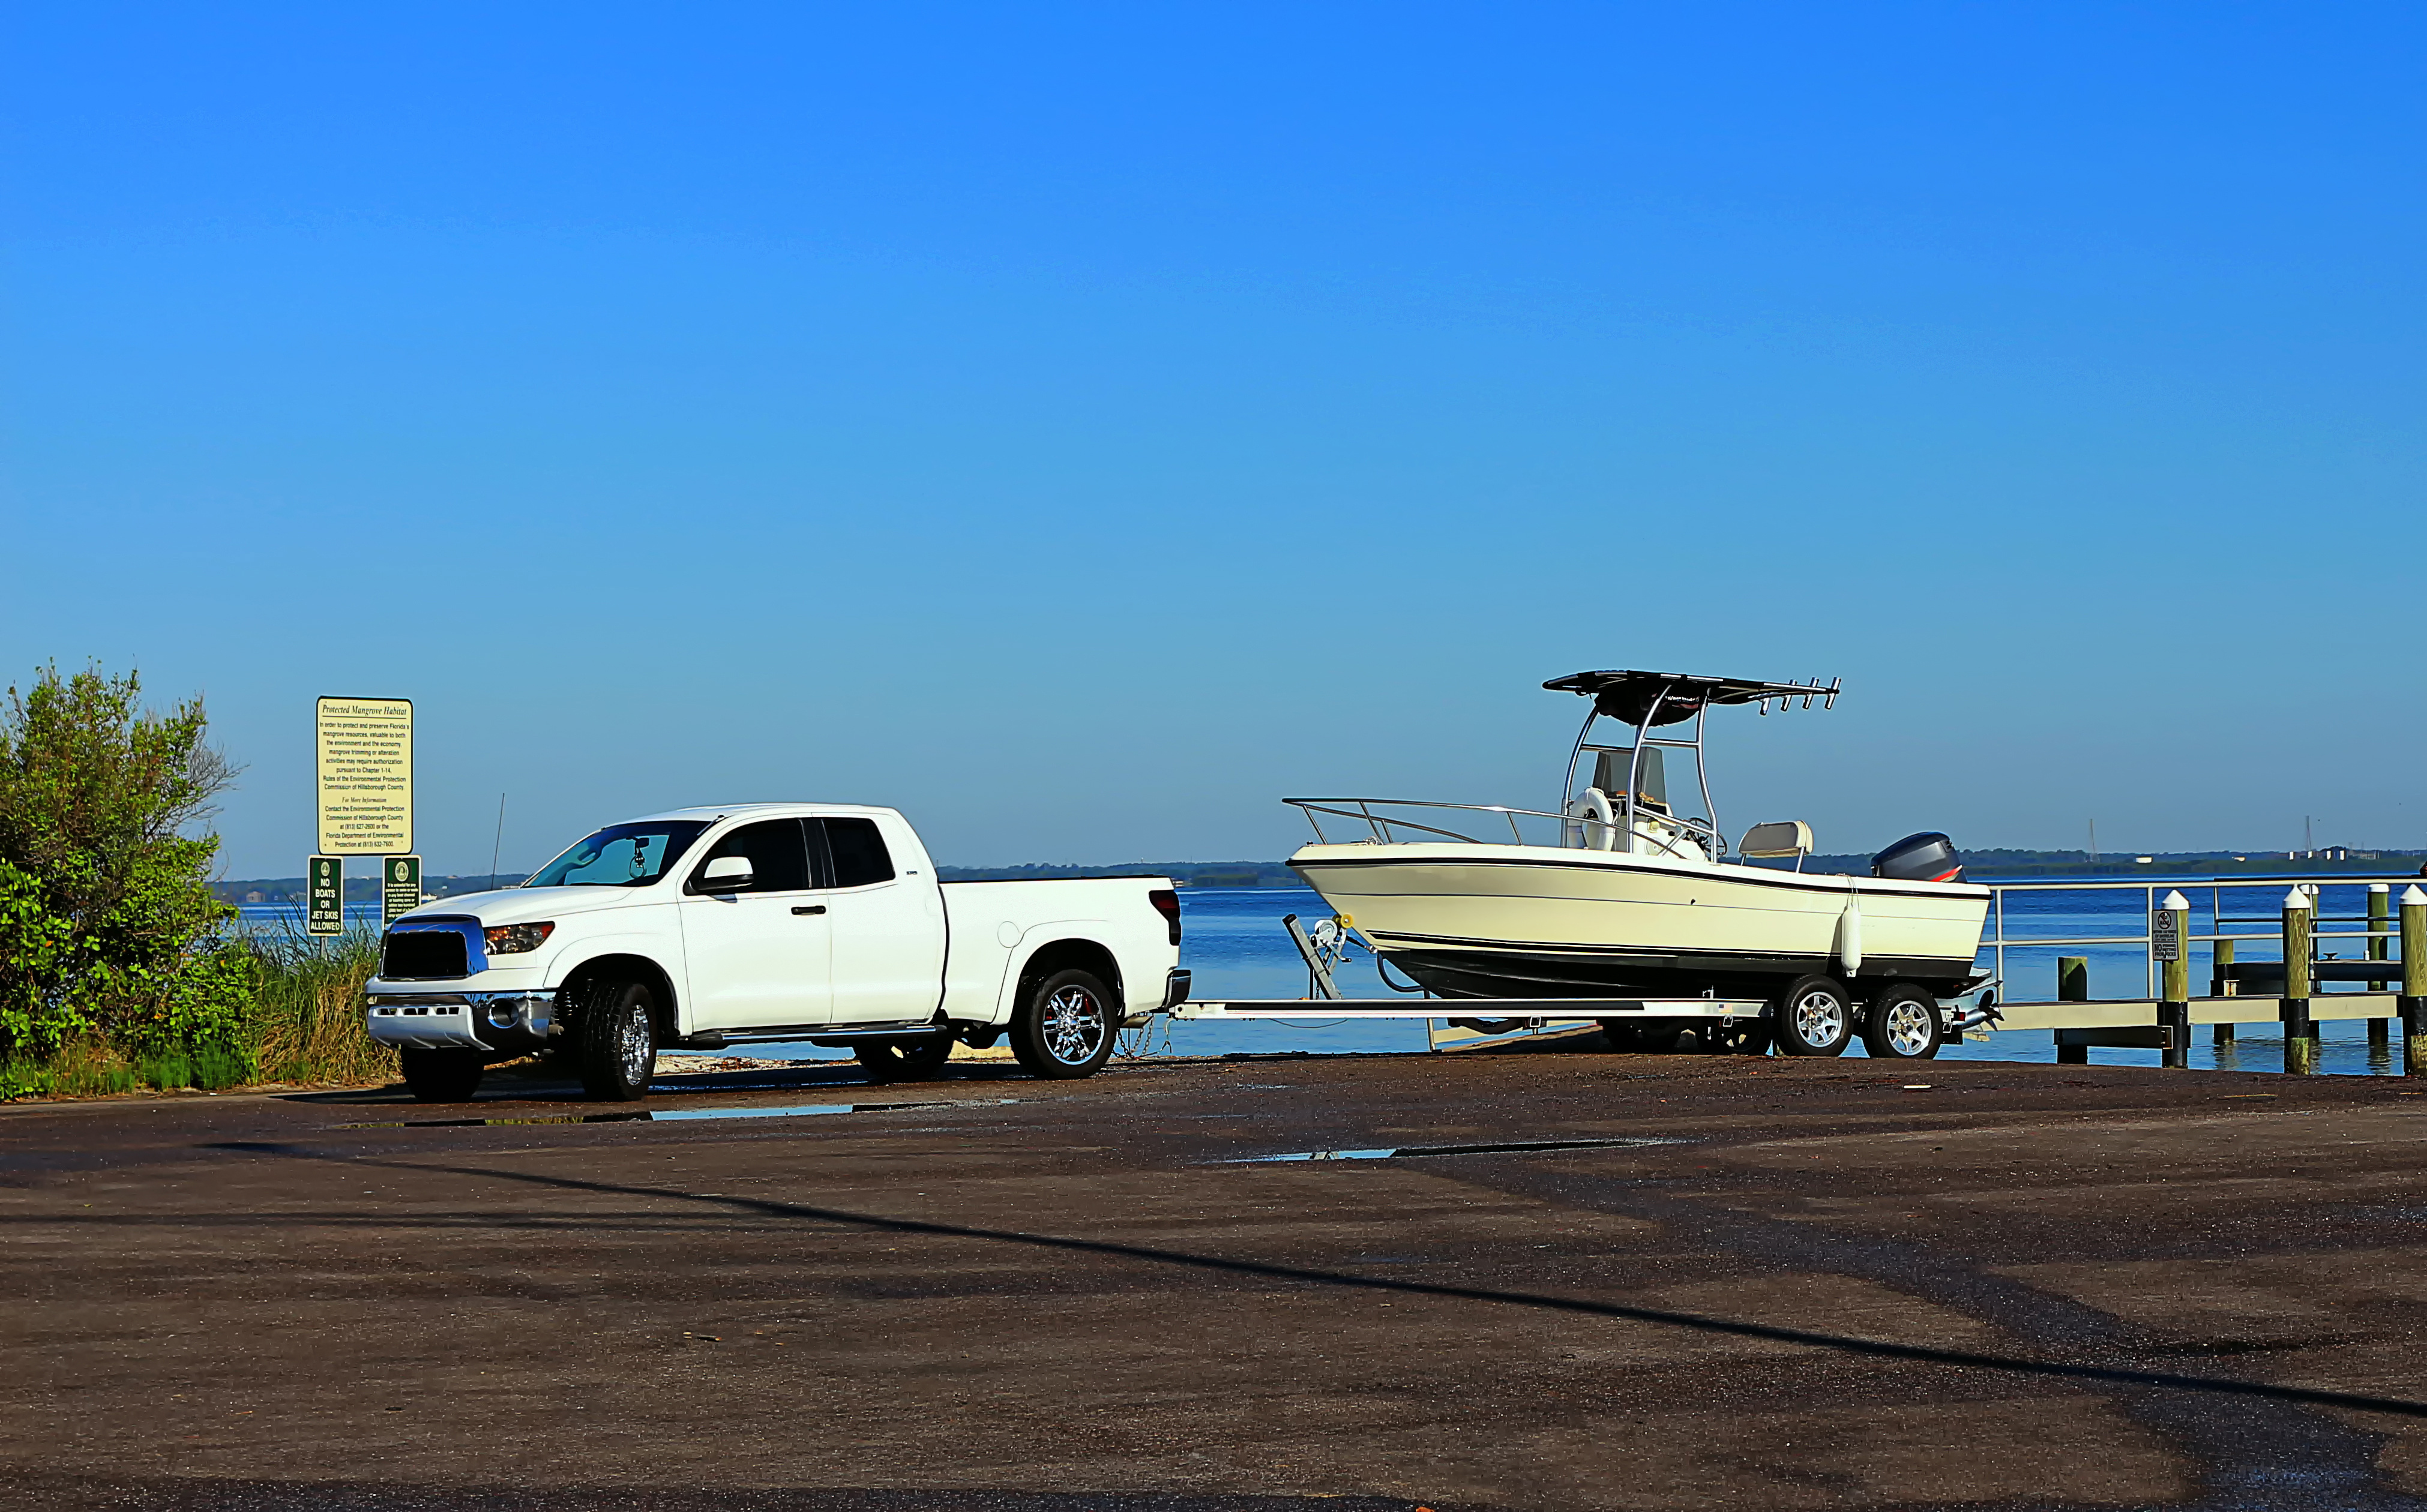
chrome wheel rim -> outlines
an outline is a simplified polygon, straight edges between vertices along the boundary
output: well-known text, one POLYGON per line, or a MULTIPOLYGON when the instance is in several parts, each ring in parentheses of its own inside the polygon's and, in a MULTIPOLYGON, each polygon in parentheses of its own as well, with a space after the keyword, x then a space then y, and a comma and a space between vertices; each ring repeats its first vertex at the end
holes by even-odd
POLYGON ((646 1083, 653 1066, 654 1051, 648 1016, 644 1008, 636 1004, 627 1010, 618 1034, 618 1049, 625 1076, 629 1084, 637 1086, 646 1083))
POLYGON ((1821 1048, 1837 1042, 1845 1033, 1845 1007, 1833 992, 1816 990, 1804 994, 1794 1005, 1793 1027, 1800 1040, 1808 1046, 1821 1048))
POLYGON ((1104 1044, 1109 1028, 1103 1007, 1093 993, 1075 984, 1059 989, 1048 999, 1041 1016, 1046 1051, 1059 1064, 1076 1065, 1091 1062, 1104 1044))
POLYGON ((1892 1049, 1900 1055, 1916 1055, 1928 1049, 1930 1042, 1930 1011, 1913 999, 1901 999, 1891 1005, 1885 1016, 1886 1037, 1892 1049))

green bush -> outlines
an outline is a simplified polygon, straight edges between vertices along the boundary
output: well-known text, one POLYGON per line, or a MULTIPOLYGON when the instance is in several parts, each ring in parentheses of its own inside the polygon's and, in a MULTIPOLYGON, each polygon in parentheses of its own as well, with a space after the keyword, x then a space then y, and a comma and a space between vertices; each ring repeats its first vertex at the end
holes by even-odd
MULTIPOLYGON (((204 740, 206 722, 200 698, 160 715, 141 710, 137 675, 110 677, 91 669, 66 678, 45 666, 25 692, 12 687, 0 716, 0 1058, 12 1085, 76 1042, 97 1035, 125 1055, 172 1074, 171 1060, 207 1050, 242 1057, 247 1049, 246 1008, 259 970, 252 953, 225 933, 235 911, 216 900, 208 883, 220 842, 214 834, 192 835, 235 772, 204 740)), ((113 1080, 95 1064, 85 1080, 113 1080)))

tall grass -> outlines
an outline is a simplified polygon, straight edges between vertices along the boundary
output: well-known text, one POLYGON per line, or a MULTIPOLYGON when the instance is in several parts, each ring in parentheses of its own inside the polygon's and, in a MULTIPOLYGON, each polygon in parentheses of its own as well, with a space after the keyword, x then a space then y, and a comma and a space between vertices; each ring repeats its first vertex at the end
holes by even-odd
POLYGON ((350 1083, 391 1079, 400 1073, 396 1050, 373 1041, 366 1031, 363 988, 379 963, 379 932, 363 925, 352 926, 343 935, 324 939, 304 935, 290 925, 282 931, 253 935, 249 941, 260 965, 252 1016, 252 1058, 260 1080, 309 1083, 350 1083))
POLYGON ((45 1059, 0 1064, 0 1100, 28 1097, 100 1097, 190 1087, 212 1091, 261 1081, 311 1084, 355 1084, 394 1080, 400 1070, 396 1051, 370 1039, 366 1030, 362 989, 379 963, 379 934, 359 924, 342 935, 322 939, 306 935, 290 921, 284 927, 245 935, 257 975, 237 1042, 129 1056, 97 1034, 73 1038, 45 1059))

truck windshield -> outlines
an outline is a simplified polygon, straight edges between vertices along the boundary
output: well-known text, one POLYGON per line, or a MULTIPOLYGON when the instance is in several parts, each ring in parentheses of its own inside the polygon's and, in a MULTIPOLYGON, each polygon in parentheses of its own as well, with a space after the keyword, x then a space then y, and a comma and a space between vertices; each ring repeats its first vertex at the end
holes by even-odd
POLYGON ((708 826, 705 821, 667 821, 612 825, 589 836, 539 870, 523 885, 529 887, 573 886, 639 886, 652 884, 673 864, 708 826))

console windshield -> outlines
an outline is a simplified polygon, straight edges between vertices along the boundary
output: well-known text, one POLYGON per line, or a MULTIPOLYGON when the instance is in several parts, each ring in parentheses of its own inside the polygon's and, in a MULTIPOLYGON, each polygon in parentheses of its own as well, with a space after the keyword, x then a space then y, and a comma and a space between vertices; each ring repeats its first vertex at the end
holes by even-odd
POLYGON ((613 825, 594 833, 547 864, 522 885, 527 887, 571 886, 641 886, 656 882, 709 825, 707 821, 661 821, 613 825))

